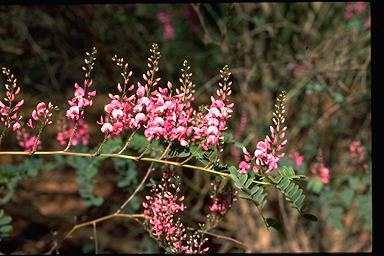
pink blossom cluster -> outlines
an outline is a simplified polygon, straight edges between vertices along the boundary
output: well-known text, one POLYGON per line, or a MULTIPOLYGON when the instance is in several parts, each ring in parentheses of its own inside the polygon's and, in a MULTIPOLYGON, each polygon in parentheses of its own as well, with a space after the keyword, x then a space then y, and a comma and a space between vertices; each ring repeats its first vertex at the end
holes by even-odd
POLYGON ((357 2, 353 3, 349 3, 347 4, 344 16, 345 20, 350 20, 353 16, 356 12, 356 14, 360 14, 364 12, 366 8, 366 3, 364 2, 357 2))
POLYGON ((365 171, 368 171, 368 165, 369 164, 365 163, 365 152, 364 148, 361 143, 361 141, 354 141, 349 145, 350 155, 352 160, 359 164, 362 164, 365 171))
POLYGON ((170 178, 164 175, 160 183, 151 189, 151 195, 146 196, 146 200, 142 204, 145 209, 143 213, 150 217, 146 220, 145 224, 150 230, 152 236, 158 240, 163 247, 172 247, 172 253, 191 253, 206 252, 208 248, 201 249, 203 245, 206 241, 206 239, 201 240, 199 234, 195 234, 191 236, 187 234, 186 229, 180 219, 181 218, 174 218, 176 213, 183 212, 186 207, 183 203, 184 196, 179 195, 180 191, 180 187, 175 185, 170 178))
MULTIPOLYGON (((88 125, 84 122, 83 118, 78 120, 78 125, 76 134, 74 136, 71 141, 71 145, 75 146, 79 144, 86 145, 88 145, 89 141, 89 136, 88 125)), ((70 137, 73 132, 75 126, 74 122, 70 122, 70 125, 64 122, 61 127, 59 127, 60 130, 58 131, 57 136, 56 138, 61 145, 65 145, 67 144, 70 137)))
POLYGON ((164 38, 168 40, 174 38, 175 34, 174 27, 172 23, 171 19, 168 12, 165 11, 161 11, 157 13, 157 18, 163 25, 164 32, 163 33, 164 38))
POLYGON ((41 141, 35 135, 31 135, 23 129, 16 131, 16 137, 18 141, 19 146, 25 150, 23 151, 32 151, 35 146, 35 142, 36 144, 37 142, 36 147, 37 148, 41 146, 41 141))
POLYGON ((51 118, 53 113, 52 111, 56 108, 50 101, 48 104, 48 106, 46 103, 42 102, 40 103, 39 103, 33 111, 32 114, 32 118, 29 119, 27 123, 28 126, 33 129, 35 128, 35 125, 33 124, 33 120, 38 121, 40 121, 43 126, 45 126, 51 124, 52 122, 51 118))
MULTIPOLYGON (((128 81, 133 72, 126 71, 124 87, 118 84, 119 95, 108 94, 111 100, 104 108, 107 115, 98 122, 101 126, 101 131, 108 136, 111 135, 121 135, 128 130, 137 130, 144 126, 144 135, 149 141, 153 140, 178 141, 180 145, 186 146, 193 142, 201 142, 203 150, 207 150, 209 146, 217 144, 221 139, 221 131, 227 129, 227 122, 233 107, 233 103, 228 103, 228 97, 231 93, 229 78, 230 73, 227 66, 221 71, 224 82, 219 84, 221 88, 216 92, 220 99, 211 98, 211 107, 206 109, 208 113, 204 114, 193 109, 191 103, 194 99, 193 95, 195 85, 191 82, 190 78, 192 74, 188 72, 190 68, 185 60, 183 64, 182 75, 180 79, 182 86, 175 89, 175 94, 172 95, 173 84, 168 81, 166 87, 158 86, 155 90, 154 87, 159 84, 160 78, 154 78, 155 73, 158 69, 158 63, 159 53, 152 55, 149 59, 148 67, 150 68, 143 76, 145 84, 137 83, 137 88, 133 85, 128 86, 128 81), (131 96, 126 94, 131 92, 131 96)), ((151 52, 156 52, 156 47, 151 52)), ((119 66, 125 66, 120 62, 119 66)))
POLYGON ((232 82, 229 82, 229 78, 230 74, 227 64, 220 72, 221 78, 223 79, 223 83, 219 83, 220 88, 217 91, 218 100, 211 95, 211 104, 206 115, 201 119, 196 124, 194 128, 194 140, 197 140, 201 138, 205 139, 201 142, 202 150, 208 150, 209 146, 218 144, 218 142, 222 144, 223 142, 222 134, 221 132, 227 129, 227 122, 230 117, 233 110, 234 103, 229 103, 228 98, 232 94, 231 87, 232 82))
POLYGON ((16 96, 20 93, 20 87, 17 86, 17 80, 11 73, 9 69, 3 68, 2 71, 7 77, 7 80, 5 84, 6 91, 5 96, 3 100, 4 102, 8 102, 7 105, 0 100, 0 120, 6 128, 10 129, 11 127, 13 131, 19 130, 21 127, 21 121, 22 117, 19 113, 20 108, 24 103, 24 99, 22 99, 15 104, 14 105, 16 96))
POLYGON ((96 96, 96 91, 87 92, 87 89, 91 87, 92 85, 92 80, 90 81, 84 80, 84 84, 81 88, 77 83, 74 84, 75 90, 74 97, 69 101, 68 102, 70 106, 68 110, 66 112, 67 119, 78 120, 84 117, 84 110, 88 107, 92 106, 92 97, 96 96))
POLYGON ((316 162, 312 164, 310 169, 312 174, 319 177, 320 179, 324 184, 328 184, 329 182, 329 170, 324 164, 321 156, 319 155, 316 162))
POLYGON ((301 155, 299 151, 295 151, 293 152, 292 152, 288 154, 288 158, 295 161, 297 169, 300 169, 304 160, 304 156, 301 155))
POLYGON ((19 146, 21 146, 24 150, 29 151, 35 151, 41 143, 39 136, 43 128, 47 125, 51 124, 52 122, 51 118, 53 113, 53 110, 57 108, 50 102, 47 104, 43 102, 39 102, 32 113, 32 118, 28 119, 27 126, 34 130, 36 127, 34 123, 37 120, 41 125, 39 134, 37 136, 31 135, 23 129, 22 131, 17 131, 17 138, 19 142, 19 146))
MULTIPOLYGON (((351 20, 353 16, 358 15, 362 15, 367 8, 367 3, 365 2, 355 2, 351 3, 348 3, 345 10, 344 19, 347 21, 351 20)), ((370 14, 366 19, 364 26, 368 29, 371 27, 371 19, 370 14)))
POLYGON ((279 160, 286 154, 281 152, 284 148, 287 143, 287 139, 284 139, 287 128, 284 124, 285 120, 284 114, 285 112, 285 108, 283 104, 285 100, 285 92, 282 92, 277 99, 277 104, 275 104, 275 109, 272 120, 275 126, 270 126, 270 137, 267 135, 265 139, 257 143, 256 149, 252 158, 251 155, 245 147, 243 147, 244 158, 246 160, 239 163, 239 172, 243 174, 247 173, 251 167, 255 173, 259 173, 260 170, 267 174, 273 170, 277 169, 279 160))

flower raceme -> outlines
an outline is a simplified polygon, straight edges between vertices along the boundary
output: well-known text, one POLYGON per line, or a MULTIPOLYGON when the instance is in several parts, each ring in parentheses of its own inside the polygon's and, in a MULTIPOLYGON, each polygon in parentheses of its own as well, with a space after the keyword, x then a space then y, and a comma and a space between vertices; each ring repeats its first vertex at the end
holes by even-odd
POLYGON ((207 239, 201 239, 201 235, 196 232, 192 235, 188 234, 186 229, 180 219, 174 216, 178 213, 183 212, 186 208, 183 202, 184 196, 180 195, 180 187, 173 182, 172 182, 171 178, 164 174, 160 184, 154 186, 150 191, 150 195, 146 196, 146 200, 142 204, 144 208, 144 214, 149 217, 144 224, 149 230, 154 238, 165 248, 170 247, 173 254, 174 253, 184 253, 188 254, 193 253, 204 253, 208 251, 208 247, 202 248, 207 239))
POLYGON ((350 156, 353 162, 363 166, 364 169, 367 173, 368 169, 368 165, 366 162, 365 152, 364 148, 361 143, 361 141, 354 141, 349 145, 350 155, 350 156))
POLYGON ((123 59, 119 59, 115 56, 118 61, 117 65, 123 68, 124 88, 119 84, 117 85, 120 95, 115 95, 109 94, 111 101, 105 107, 106 116, 100 118, 101 131, 107 136, 112 135, 119 136, 129 130, 135 131, 143 127, 144 129, 144 136, 150 141, 154 139, 157 140, 176 141, 182 146, 186 146, 193 142, 201 142, 203 150, 207 150, 211 146, 222 143, 221 131, 227 129, 227 121, 231 115, 234 103, 228 103, 228 98, 231 93, 231 83, 229 79, 230 74, 228 66, 225 66, 221 72, 223 83, 219 83, 220 88, 217 92, 218 98, 211 97, 211 103, 210 107, 204 109, 207 113, 200 112, 193 109, 191 103, 194 99, 194 85, 190 79, 191 75, 187 61, 183 62, 182 76, 180 79, 181 87, 175 89, 176 94, 172 95, 173 84, 168 81, 165 87, 161 87, 153 88, 160 82, 160 78, 155 79, 155 75, 158 69, 157 63, 160 55, 157 51, 157 46, 153 45, 151 50, 152 54, 147 65, 150 69, 143 76, 145 84, 138 82, 137 86, 133 85, 128 86, 128 82, 132 72, 127 70, 128 64, 123 64, 123 59))
MULTIPOLYGON (((2 124, 3 122, 5 132, 5 128, 10 129, 14 131, 21 129, 21 121, 22 117, 19 113, 20 108, 24 103, 24 99, 22 99, 15 104, 16 97, 20 92, 20 87, 17 86, 17 80, 14 76, 9 69, 3 68, 2 67, 2 71, 7 77, 5 85, 6 92, 3 100, 4 102, 0 101, 0 120, 2 124)), ((5 135, 3 133, 1 136, 5 135)))
POLYGON ((87 89, 91 87, 92 85, 92 81, 90 81, 84 80, 84 84, 82 88, 76 83, 74 84, 75 90, 74 97, 69 101, 68 101, 70 108, 66 111, 66 115, 68 119, 77 120, 83 118, 84 114, 84 110, 88 107, 92 106, 92 97, 96 96, 96 91, 87 92, 87 89))
POLYGON ((259 173, 260 169, 265 175, 273 170, 277 169, 279 160, 286 154, 281 152, 284 148, 287 143, 287 139, 284 139, 287 128, 284 124, 285 120, 284 114, 285 112, 285 108, 283 104, 285 100, 285 92, 282 92, 277 99, 277 104, 275 104, 275 109, 272 120, 273 122, 273 126, 270 126, 270 136, 267 135, 265 139, 257 143, 256 149, 253 158, 245 147, 243 149, 244 159, 246 160, 240 162, 238 168, 239 168, 239 172, 243 174, 248 172, 251 168, 255 173, 259 173))

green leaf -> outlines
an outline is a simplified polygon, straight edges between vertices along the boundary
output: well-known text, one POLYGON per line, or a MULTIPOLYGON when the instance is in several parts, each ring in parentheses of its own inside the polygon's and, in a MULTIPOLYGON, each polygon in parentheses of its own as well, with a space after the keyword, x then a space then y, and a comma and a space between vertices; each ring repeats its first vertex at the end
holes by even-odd
POLYGON ((92 204, 96 206, 101 206, 104 201, 105 200, 101 197, 94 197, 92 200, 92 204))
POLYGON ((3 234, 12 232, 13 229, 11 225, 8 225, 0 227, 0 233, 4 233, 3 234))
POLYGON ((170 149, 168 153, 168 157, 170 158, 181 157, 187 157, 191 155, 190 149, 174 143, 175 144, 172 144, 170 149))
POLYGON ((303 194, 303 190, 299 188, 300 187, 296 184, 292 183, 289 179, 289 177, 292 173, 289 171, 283 171, 284 175, 288 175, 280 179, 276 185, 276 188, 283 194, 285 199, 290 203, 293 208, 296 208, 300 214, 303 207, 303 204, 305 196, 303 194))
POLYGON ((5 216, 1 218, 0 219, 0 225, 4 225, 9 224, 12 220, 13 219, 9 216, 5 216))
POLYGON ((318 219, 315 215, 308 213, 306 213, 301 216, 310 221, 317 222, 318 220, 318 219))
POLYGON ((335 206, 335 207, 330 208, 330 212, 329 217, 330 223, 334 226, 339 229, 343 229, 344 227, 343 223, 342 222, 343 217, 344 213, 344 209, 343 208, 339 206, 335 206))

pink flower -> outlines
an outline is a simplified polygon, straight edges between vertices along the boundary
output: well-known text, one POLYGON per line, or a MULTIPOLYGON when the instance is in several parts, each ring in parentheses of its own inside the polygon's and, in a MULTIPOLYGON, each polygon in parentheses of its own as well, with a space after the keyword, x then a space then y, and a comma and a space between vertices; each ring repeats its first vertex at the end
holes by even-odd
POLYGON ((247 173, 250 166, 247 162, 243 161, 241 161, 239 165, 239 172, 243 174, 247 173))
POLYGON ((101 129, 101 131, 104 133, 108 133, 106 134, 111 133, 113 132, 113 126, 109 123, 104 123, 101 129))
POLYGON ((72 106, 68 111, 67 109, 66 115, 68 119, 73 119, 78 120, 80 116, 79 117, 80 111, 80 110, 79 106, 72 106))
POLYGON ((142 113, 138 113, 137 115, 136 113, 135 120, 137 123, 144 122, 147 120, 146 116, 142 113))
POLYGON ((15 122, 12 128, 13 130, 14 131, 19 130, 21 128, 21 124, 19 122, 15 122))

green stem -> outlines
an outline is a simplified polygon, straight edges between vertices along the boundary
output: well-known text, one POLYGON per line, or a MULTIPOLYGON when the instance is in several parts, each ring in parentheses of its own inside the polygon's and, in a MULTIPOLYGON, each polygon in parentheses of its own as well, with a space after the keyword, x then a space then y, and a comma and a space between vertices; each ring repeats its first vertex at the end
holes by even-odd
POLYGON ((163 159, 166 155, 168 152, 168 151, 172 144, 172 142, 170 142, 162 154, 159 159, 163 159))
MULTIPOLYGON (((213 170, 214 169, 208 169, 204 167, 185 164, 181 164, 180 162, 177 162, 146 157, 139 158, 135 156, 126 155, 120 154, 113 154, 103 153, 99 155, 102 157, 109 157, 129 159, 131 160, 138 161, 152 162, 184 167, 189 169, 193 169, 222 176, 223 177, 230 177, 230 173, 225 173, 213 170)), ((77 156, 90 157, 94 157, 94 154, 88 153, 73 152, 63 151, 36 151, 33 155, 64 155, 77 156)), ((26 156, 31 154, 28 152, 18 151, 0 151, 0 155, 24 155, 26 156)), ((259 181, 254 180, 253 183, 260 184, 269 185, 272 183, 267 182, 259 181)))
POLYGON ((151 142, 149 142, 146 146, 142 153, 137 157, 137 161, 138 160, 142 159, 147 150, 151 144, 151 142))
POLYGON ((126 144, 124 146, 117 154, 121 154, 128 146, 133 137, 136 132, 137 131, 133 131, 130 135, 126 142, 126 144))
POLYGON ((186 163, 193 158, 194 155, 195 157, 196 152, 200 150, 201 146, 201 144, 195 151, 191 153, 191 154, 188 158, 181 162, 181 166, 182 165, 186 163))
POLYGON ((45 126, 46 125, 42 125, 39 130, 38 134, 36 138, 31 152, 30 153, 30 154, 34 154, 34 153, 36 150, 38 145, 39 139, 43 130, 45 126))
POLYGON ((93 155, 94 156, 99 156, 101 151, 107 140, 107 137, 109 136, 105 135, 104 139, 97 150, 93 155))
POLYGON ((3 137, 4 137, 5 133, 7 127, 5 125, 0 136, 0 145, 1 145, 3 137))
POLYGON ((68 151, 71 145, 72 141, 72 140, 74 137, 77 131, 78 125, 78 123, 76 119, 73 131, 70 137, 67 145, 65 149, 64 150, 64 151, 68 151))

